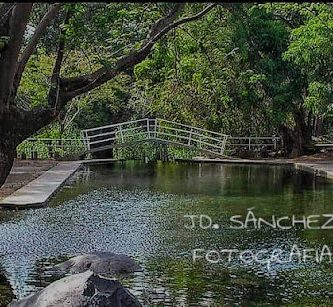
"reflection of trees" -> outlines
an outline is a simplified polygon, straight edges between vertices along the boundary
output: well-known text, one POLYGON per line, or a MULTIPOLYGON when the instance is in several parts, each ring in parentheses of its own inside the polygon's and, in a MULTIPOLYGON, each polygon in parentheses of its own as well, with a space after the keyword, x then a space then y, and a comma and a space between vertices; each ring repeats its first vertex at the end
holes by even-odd
MULTIPOLYGON (((257 277, 242 270, 237 271, 237 275, 233 275, 230 271, 224 268, 214 268, 201 262, 193 265, 190 261, 179 259, 160 258, 149 261, 146 265, 147 270, 150 272, 147 281, 151 286, 152 289, 158 289, 158 291, 152 291, 148 294, 153 302, 159 301, 166 305, 171 302, 176 306, 198 306, 202 303, 211 306, 222 306, 227 303, 243 303, 244 306, 254 302, 259 303, 267 301, 266 294, 269 289, 265 285, 265 280, 257 277)), ((277 297, 269 301, 278 301, 277 297)))
MULTIPOLYGON (((160 165, 157 169, 155 186, 169 192, 182 191, 191 197, 179 197, 168 205, 154 211, 155 220, 164 220, 164 226, 156 228, 155 234, 159 239, 158 250, 162 253, 168 248, 169 254, 157 260, 151 260, 146 266, 151 275, 149 279, 152 288, 162 289, 167 299, 177 301, 178 305, 185 302, 185 305, 197 305, 203 300, 219 303, 228 302, 223 298, 229 298, 235 302, 280 302, 284 290, 291 292, 289 299, 299 290, 294 291, 292 281, 288 274, 293 271, 285 267, 277 268, 277 275, 286 275, 278 280, 273 280, 263 274, 262 278, 255 278, 254 273, 261 270, 253 265, 251 277, 239 265, 235 270, 238 276, 236 283, 226 275, 227 269, 212 267, 193 266, 187 254, 194 248, 214 249, 225 248, 251 249, 255 251, 262 249, 282 248, 288 251, 293 244, 306 245, 307 249, 312 247, 305 239, 307 232, 294 229, 290 231, 277 231, 270 229, 251 231, 232 231, 224 230, 217 235, 210 230, 197 229, 190 232, 184 228, 184 214, 206 214, 212 217, 220 224, 224 224, 232 214, 242 214, 245 219, 247 208, 254 207, 256 216, 268 218, 273 215, 280 216, 304 215, 328 213, 325 201, 331 198, 332 192, 310 175, 297 173, 289 168, 273 167, 223 166, 217 170, 218 165, 196 165, 190 166, 185 165, 160 165), (275 286, 281 282, 280 290, 275 286), (270 298, 264 296, 269 292, 270 298), (219 179, 223 179, 221 186, 219 179), (236 299, 237 294, 242 296, 236 299)), ((328 244, 333 241, 331 236, 325 236, 319 231, 311 231, 312 238, 317 242, 320 237, 328 244)), ((309 275, 322 268, 316 269, 310 266, 303 270, 309 275)), ((305 284, 301 292, 309 289, 305 284)))

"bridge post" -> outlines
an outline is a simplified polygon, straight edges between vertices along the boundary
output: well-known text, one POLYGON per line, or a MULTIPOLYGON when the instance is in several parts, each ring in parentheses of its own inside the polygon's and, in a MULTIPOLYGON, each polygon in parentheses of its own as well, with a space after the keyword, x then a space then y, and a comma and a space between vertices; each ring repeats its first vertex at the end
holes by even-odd
POLYGON ((274 150, 278 149, 277 148, 277 143, 276 136, 274 135, 272 136, 273 146, 274 150))
POLYGON ((150 129, 149 118, 147 118, 147 131, 148 139, 150 139, 150 129))
POLYGON ((225 148, 227 137, 228 136, 224 136, 222 142, 221 147, 220 154, 223 155, 225 148))
POLYGON ((192 136, 193 128, 191 127, 190 133, 188 141, 188 145, 190 145, 192 136))
POLYGON ((83 134, 84 140, 84 141, 86 148, 88 152, 87 157, 87 159, 91 159, 90 146, 90 141, 88 136, 88 132, 86 131, 84 131, 84 136, 83 134))
POLYGON ((157 120, 159 119, 155 118, 154 121, 154 138, 157 138, 157 120))
POLYGON ((124 143, 124 138, 122 129, 122 125, 119 125, 119 130, 121 138, 122 143, 124 143))

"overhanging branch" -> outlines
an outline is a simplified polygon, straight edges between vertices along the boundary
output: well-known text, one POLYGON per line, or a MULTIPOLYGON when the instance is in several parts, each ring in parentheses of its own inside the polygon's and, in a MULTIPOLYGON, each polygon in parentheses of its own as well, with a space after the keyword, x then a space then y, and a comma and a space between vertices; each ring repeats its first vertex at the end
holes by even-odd
POLYGON ((183 4, 177 4, 173 10, 165 17, 156 22, 151 28, 151 32, 147 42, 143 46, 141 49, 127 56, 120 58, 116 63, 114 68, 110 69, 103 67, 97 70, 91 74, 80 76, 73 78, 62 79, 62 92, 61 94, 67 101, 79 95, 87 92, 110 80, 116 76, 121 72, 123 72, 129 69, 133 69, 135 65, 143 61, 147 57, 155 43, 159 40, 171 30, 183 24, 199 19, 210 11, 210 10, 218 4, 214 3, 207 6, 207 7, 197 14, 174 21, 183 7, 183 4))
POLYGON ((44 33, 51 22, 56 16, 61 8, 62 4, 56 3, 50 6, 50 7, 41 20, 38 25, 35 31, 23 52, 19 60, 17 71, 15 76, 14 85, 15 91, 18 88, 23 72, 28 61, 30 57, 34 51, 36 47, 38 42, 44 33))
POLYGON ((16 3, 16 4, 10 17, 9 24, 9 39, 6 49, 1 53, 0 64, 0 104, 4 101, 10 102, 11 95, 13 90, 13 84, 14 78, 16 71, 17 66, 17 62, 23 39, 23 37, 26 27, 31 11, 32 7, 32 3, 16 3))

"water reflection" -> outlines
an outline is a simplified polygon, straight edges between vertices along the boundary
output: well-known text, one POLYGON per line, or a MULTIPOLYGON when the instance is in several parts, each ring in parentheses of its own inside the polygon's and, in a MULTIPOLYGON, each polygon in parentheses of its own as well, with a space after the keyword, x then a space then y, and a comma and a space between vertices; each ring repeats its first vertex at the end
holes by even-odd
POLYGON ((47 208, 16 212, 1 212, 0 241, 2 258, 0 262, 7 273, 16 296, 22 297, 52 282, 54 278, 49 270, 52 265, 78 253, 102 250, 131 255, 144 267, 144 271, 123 282, 147 305, 158 304, 165 306, 261 305, 306 304, 322 302, 328 306, 333 304, 331 286, 333 276, 331 266, 323 264, 302 264, 274 265, 269 271, 265 265, 255 264, 246 265, 237 261, 213 265, 201 260, 193 265, 190 252, 195 248, 213 249, 232 248, 257 250, 262 249, 287 248, 294 244, 306 247, 324 244, 333 245, 332 231, 295 229, 284 231, 266 228, 259 230, 234 230, 226 228, 231 215, 240 214, 244 215, 250 206, 259 216, 268 218, 272 215, 304 215, 328 213, 332 210, 332 185, 328 182, 286 167, 276 166, 258 166, 166 163, 148 164, 128 162, 124 164, 104 165, 85 168, 74 176, 47 208), (220 230, 184 229, 184 214, 206 214, 214 218, 214 222, 222 226, 220 230))

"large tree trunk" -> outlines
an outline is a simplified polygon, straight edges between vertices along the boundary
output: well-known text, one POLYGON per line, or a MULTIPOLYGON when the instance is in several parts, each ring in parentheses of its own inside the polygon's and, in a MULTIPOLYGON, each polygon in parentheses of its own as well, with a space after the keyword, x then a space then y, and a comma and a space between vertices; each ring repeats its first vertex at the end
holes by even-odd
POLYGON ((311 139, 311 135, 308 134, 308 132, 300 129, 296 129, 293 133, 293 147, 290 156, 291 157, 293 158, 302 155, 307 154, 311 152, 311 145, 312 141, 311 139))
POLYGON ((0 186, 3 184, 11 169, 16 153, 16 147, 17 145, 15 141, 16 137, 15 136, 15 131, 13 127, 12 117, 9 113, 7 109, 2 108, 0 111, 0 186))
POLYGON ((323 117, 319 115, 315 117, 314 130, 315 128, 315 136, 321 136, 323 133, 323 117))
POLYGON ((292 130, 286 126, 282 124, 279 127, 279 132, 282 138, 282 142, 284 154, 288 156, 291 154, 293 147, 294 140, 293 137, 292 130))
POLYGON ((280 125, 279 130, 282 137, 284 149, 286 155, 292 158, 305 154, 310 153, 312 146, 312 126, 305 122, 305 118, 306 118, 304 110, 302 108, 298 109, 294 108, 293 117, 294 117, 295 125, 294 130, 284 125, 280 125))
MULTIPOLYGON (((17 132, 15 128, 14 129, 15 124, 15 120, 12 113, 7 109, 3 109, 0 113, 0 138, 1 142, 0 143, 0 187, 4 182, 9 173, 13 164, 14 159, 16 155, 16 147, 19 142, 19 138, 16 134, 17 132)), ((21 120, 18 117, 17 121, 21 120)))
POLYGON ((8 112, 1 112, 0 115, 0 174, 0 187, 2 186, 6 179, 12 167, 16 153, 16 148, 20 141, 19 135, 17 135, 17 131, 14 128, 15 122, 13 122, 13 119, 8 112))
POLYGON ((293 132, 293 147, 290 156, 292 157, 296 157, 310 152, 312 141, 312 127, 308 124, 306 122, 305 117, 305 113, 303 109, 295 109, 293 113, 295 122, 295 129, 293 132))
MULTIPOLYGON (((0 185, 1 187, 4 183, 11 170, 16 154, 15 147, 13 150, 12 146, 7 147, 3 146, 0 146, 0 185)), ((1 139, 3 138, 0 135, 1 139)))
POLYGON ((16 154, 16 147, 24 140, 34 134, 43 127, 51 123, 55 116, 54 110, 50 109, 38 109, 31 111, 24 111, 12 106, 13 107, 0 109, 0 182, 0 188, 5 181, 12 167, 16 154))

